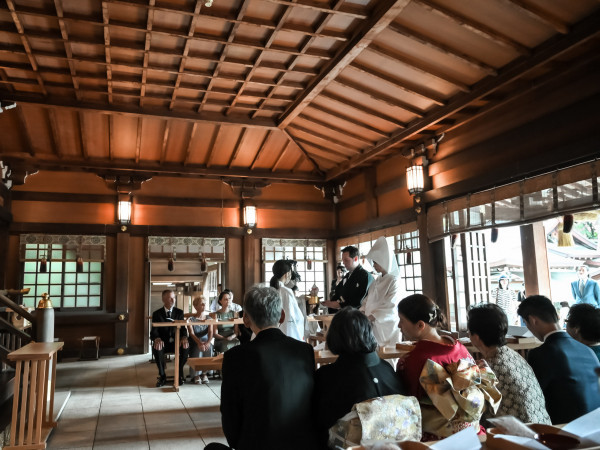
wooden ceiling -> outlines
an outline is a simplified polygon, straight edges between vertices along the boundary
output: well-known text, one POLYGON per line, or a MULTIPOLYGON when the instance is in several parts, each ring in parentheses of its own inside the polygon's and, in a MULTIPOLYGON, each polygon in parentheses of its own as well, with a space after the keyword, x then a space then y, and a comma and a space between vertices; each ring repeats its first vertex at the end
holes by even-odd
POLYGON ((205 0, 0 0, 0 100, 17 102, 18 107, 0 113, 0 159, 12 165, 58 170, 81 169, 101 172, 120 171, 217 177, 242 177, 313 183, 341 180, 367 166, 467 122, 562 72, 576 69, 599 53, 600 1, 594 0, 214 0, 210 7, 205 0))

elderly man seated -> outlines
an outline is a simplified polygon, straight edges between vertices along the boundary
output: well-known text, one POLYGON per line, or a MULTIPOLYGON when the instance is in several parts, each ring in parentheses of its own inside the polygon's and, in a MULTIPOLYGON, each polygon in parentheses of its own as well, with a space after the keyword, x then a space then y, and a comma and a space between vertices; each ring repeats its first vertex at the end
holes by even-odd
MULTIPOLYGON (((152 340, 153 355, 157 365, 159 374, 156 385, 158 387, 164 386, 166 382, 165 365, 164 356, 166 352, 175 352, 175 331, 179 329, 180 337, 180 344, 181 348, 179 362, 179 384, 184 384, 183 368, 188 358, 189 346, 187 328, 183 326, 179 328, 174 327, 158 327, 152 326, 150 335, 152 340)), ((184 311, 174 306, 175 300, 175 293, 171 290, 164 290, 162 293, 162 301, 164 306, 155 311, 152 316, 152 323, 167 322, 171 321, 184 320, 184 311)))
MULTIPOLYGON (((224 353, 222 372, 221 403, 222 425, 225 436, 231 448, 249 450, 304 450, 317 448, 311 416, 311 399, 313 394, 315 361, 313 348, 308 344, 286 336, 277 327, 285 320, 281 298, 275 288, 253 286, 246 294, 244 300, 244 323, 257 335, 253 340, 243 345, 234 347, 224 353)), ((205 449, 227 448, 221 444, 211 443, 205 449)))
POLYGON ((518 313, 525 320, 527 327, 543 344, 539 347, 529 351, 528 360, 539 382, 545 397, 547 410, 553 423, 560 424, 569 422, 600 407, 600 392, 595 371, 600 365, 596 356, 590 348, 574 339, 560 328, 558 317, 555 307, 549 299, 540 295, 534 295, 523 300, 519 306, 518 313))

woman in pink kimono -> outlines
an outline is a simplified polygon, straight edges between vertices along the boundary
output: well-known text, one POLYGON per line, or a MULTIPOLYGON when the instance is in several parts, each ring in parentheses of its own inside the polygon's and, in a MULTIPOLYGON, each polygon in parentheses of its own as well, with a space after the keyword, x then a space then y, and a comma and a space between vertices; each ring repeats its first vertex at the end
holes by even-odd
POLYGON ((397 305, 402 297, 398 281, 398 267, 393 250, 389 245, 385 237, 379 237, 366 257, 371 261, 374 268, 380 275, 370 286, 366 297, 360 309, 369 319, 372 325, 374 334, 379 346, 394 346, 400 339, 398 324, 399 318, 397 312, 397 305))

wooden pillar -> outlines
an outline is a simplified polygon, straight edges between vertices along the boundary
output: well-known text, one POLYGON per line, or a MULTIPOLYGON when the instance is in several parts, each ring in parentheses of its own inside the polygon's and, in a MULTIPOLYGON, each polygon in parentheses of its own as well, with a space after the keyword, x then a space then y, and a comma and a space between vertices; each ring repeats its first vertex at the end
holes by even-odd
POLYGON ((421 265, 423 289, 423 294, 438 302, 439 302, 436 284, 436 277, 434 260, 435 252, 436 254, 435 246, 428 242, 427 229, 427 216, 425 212, 422 212, 417 215, 417 225, 419 233, 419 241, 421 256, 421 265))
POLYGON ((243 280, 244 292, 254 284, 260 281, 256 276, 257 258, 260 266, 260 259, 256 253, 256 239, 253 234, 246 234, 243 238, 243 256, 242 260, 243 268, 243 280))
POLYGON ((527 296, 539 294, 551 298, 550 280, 546 244, 546 236, 542 222, 526 225, 520 227, 522 253, 525 283, 525 291, 527 296))
POLYGON ((115 325, 115 346, 118 352, 121 349, 126 350, 128 343, 127 339, 128 315, 129 281, 129 267, 130 245, 130 234, 125 232, 121 232, 117 234, 116 257, 115 303, 115 313, 118 314, 119 319, 115 325))

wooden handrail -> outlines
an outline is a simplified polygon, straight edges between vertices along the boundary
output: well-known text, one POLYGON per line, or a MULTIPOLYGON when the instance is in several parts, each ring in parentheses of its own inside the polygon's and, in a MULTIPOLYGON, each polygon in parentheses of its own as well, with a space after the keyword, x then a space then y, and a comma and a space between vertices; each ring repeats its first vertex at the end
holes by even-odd
POLYGON ((46 442, 51 430, 57 425, 53 419, 54 411, 54 395, 56 372, 56 352, 63 347, 64 342, 50 342, 48 343, 31 343, 9 354, 8 359, 16 363, 10 441, 10 445, 6 446, 5 450, 28 449, 42 449, 46 447, 46 442))
POLYGON ((34 316, 20 305, 19 305, 4 295, 0 294, 0 305, 3 305, 11 309, 15 312, 23 317, 32 323, 34 323, 34 316))

